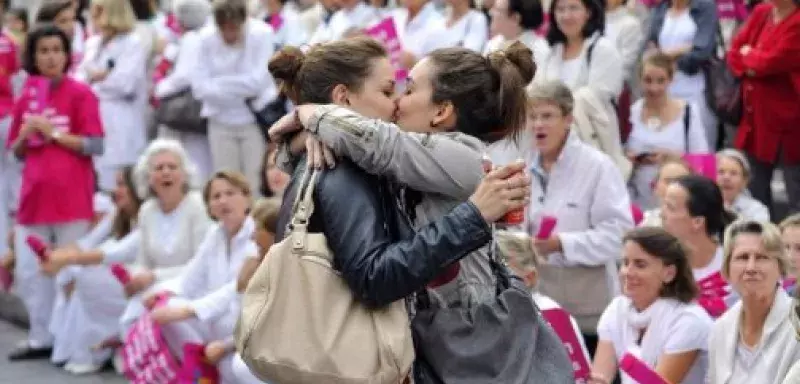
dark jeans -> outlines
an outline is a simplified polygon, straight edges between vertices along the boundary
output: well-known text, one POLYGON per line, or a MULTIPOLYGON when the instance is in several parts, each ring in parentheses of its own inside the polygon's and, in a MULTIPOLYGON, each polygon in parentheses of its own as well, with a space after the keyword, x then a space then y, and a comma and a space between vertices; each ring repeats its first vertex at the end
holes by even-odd
POLYGON ((773 163, 762 162, 753 157, 748 154, 748 159, 752 170, 749 185, 749 189, 753 197, 763 203, 770 209, 772 218, 777 217, 774 210, 771 184, 775 169, 779 167, 782 171, 785 182, 789 203, 788 214, 800 212, 800 164, 787 165, 784 161, 777 161, 773 163))

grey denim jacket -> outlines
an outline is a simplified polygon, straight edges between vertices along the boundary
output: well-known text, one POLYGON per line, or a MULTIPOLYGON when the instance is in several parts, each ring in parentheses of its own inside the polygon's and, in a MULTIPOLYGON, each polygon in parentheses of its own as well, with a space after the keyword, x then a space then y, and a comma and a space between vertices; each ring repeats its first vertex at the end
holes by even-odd
MULTIPOLYGON (((368 173, 382 176, 422 193, 422 201, 416 206, 413 226, 417 228, 443 216, 472 195, 483 177, 482 157, 486 150, 484 144, 478 139, 459 132, 421 134, 401 131, 397 125, 379 120, 366 118, 346 108, 330 105, 317 107, 306 128, 338 156, 346 157, 368 173)), ((461 259, 458 277, 448 283, 428 290, 433 305, 437 307, 467 306, 493 298, 495 293, 495 280, 489 264, 489 247, 488 245, 461 259)))

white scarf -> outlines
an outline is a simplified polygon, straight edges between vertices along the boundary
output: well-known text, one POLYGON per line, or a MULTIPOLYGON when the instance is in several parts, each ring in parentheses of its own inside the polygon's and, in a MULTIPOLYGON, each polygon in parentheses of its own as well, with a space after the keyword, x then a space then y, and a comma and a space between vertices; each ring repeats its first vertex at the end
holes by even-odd
POLYGON ((676 312, 681 303, 674 299, 659 298, 643 311, 637 311, 632 302, 629 302, 623 334, 623 342, 627 350, 637 349, 641 352, 639 356, 649 367, 655 367, 668 336, 668 328, 672 322, 670 314, 676 312), (636 346, 642 331, 646 332, 641 339, 641 344, 636 346))

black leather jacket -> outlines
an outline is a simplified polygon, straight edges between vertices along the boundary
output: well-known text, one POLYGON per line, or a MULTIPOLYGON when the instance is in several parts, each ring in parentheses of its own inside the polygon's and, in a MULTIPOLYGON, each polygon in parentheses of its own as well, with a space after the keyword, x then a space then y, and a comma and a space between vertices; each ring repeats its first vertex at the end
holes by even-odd
MULTIPOLYGON (((421 289, 449 265, 491 241, 491 231, 475 206, 469 202, 462 203, 446 215, 414 232, 408 226, 388 183, 365 172, 346 160, 342 160, 334 169, 325 171, 318 178, 314 197, 315 209, 309 225, 310 232, 323 232, 334 257, 334 267, 340 271, 357 298, 368 306, 383 306, 405 297, 421 289)), ((299 164, 293 178, 284 195, 284 202, 279 218, 276 241, 282 239, 291 214, 291 203, 294 199, 304 164, 299 164)))

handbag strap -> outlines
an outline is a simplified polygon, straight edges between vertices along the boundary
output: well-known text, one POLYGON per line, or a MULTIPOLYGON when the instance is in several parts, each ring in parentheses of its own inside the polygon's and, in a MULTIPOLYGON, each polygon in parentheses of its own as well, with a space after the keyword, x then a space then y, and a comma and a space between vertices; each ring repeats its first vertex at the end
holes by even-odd
POLYGON ((294 250, 301 250, 305 249, 305 241, 308 230, 309 220, 313 213, 314 209, 313 194, 318 176, 320 172, 315 169, 310 169, 306 168, 301 179, 301 183, 294 201, 292 208, 291 231, 292 243, 294 250))

